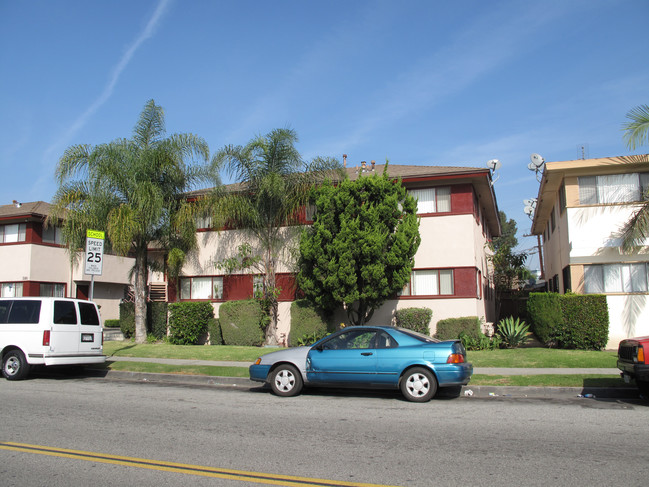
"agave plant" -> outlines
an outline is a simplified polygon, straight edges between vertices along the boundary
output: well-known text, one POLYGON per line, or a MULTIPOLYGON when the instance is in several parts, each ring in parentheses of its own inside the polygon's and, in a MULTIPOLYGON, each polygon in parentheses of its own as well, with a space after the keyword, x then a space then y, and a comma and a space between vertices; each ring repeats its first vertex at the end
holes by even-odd
POLYGON ((508 348, 516 348, 524 344, 528 341, 530 333, 529 330, 529 326, 524 321, 520 321, 519 318, 514 319, 512 316, 503 319, 497 324, 498 333, 502 338, 503 344, 508 348))

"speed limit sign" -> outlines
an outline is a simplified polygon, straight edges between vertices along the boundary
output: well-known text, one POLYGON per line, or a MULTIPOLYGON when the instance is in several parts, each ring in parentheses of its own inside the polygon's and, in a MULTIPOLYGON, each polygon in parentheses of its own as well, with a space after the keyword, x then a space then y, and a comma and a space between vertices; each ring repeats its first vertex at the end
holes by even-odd
POLYGON ((90 275, 102 275, 103 254, 104 240, 104 232, 93 230, 87 230, 85 261, 85 274, 90 275))

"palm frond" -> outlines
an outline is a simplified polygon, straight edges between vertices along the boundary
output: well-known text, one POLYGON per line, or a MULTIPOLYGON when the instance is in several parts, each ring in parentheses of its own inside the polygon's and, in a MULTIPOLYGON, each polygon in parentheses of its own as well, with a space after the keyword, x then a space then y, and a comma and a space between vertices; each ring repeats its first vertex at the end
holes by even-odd
POLYGON ((640 105, 629 111, 626 116, 630 121, 623 125, 624 135, 627 145, 632 150, 641 145, 649 143, 649 105, 640 105))

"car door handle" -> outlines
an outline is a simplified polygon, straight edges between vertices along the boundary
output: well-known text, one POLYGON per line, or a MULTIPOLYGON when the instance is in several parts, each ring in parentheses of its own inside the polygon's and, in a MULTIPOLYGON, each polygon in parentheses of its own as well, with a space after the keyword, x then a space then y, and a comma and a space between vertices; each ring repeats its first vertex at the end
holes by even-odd
POLYGON ((371 352, 362 352, 361 355, 366 356, 370 356, 374 354, 371 352))

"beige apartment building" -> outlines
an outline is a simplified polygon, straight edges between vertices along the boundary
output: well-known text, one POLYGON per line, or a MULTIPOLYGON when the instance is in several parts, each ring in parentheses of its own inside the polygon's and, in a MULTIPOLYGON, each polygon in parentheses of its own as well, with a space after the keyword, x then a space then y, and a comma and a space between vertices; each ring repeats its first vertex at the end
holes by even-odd
MULTIPOLYGON (((83 258, 79 258, 72 264, 66 250, 62 243, 60 229, 55 226, 44 227, 44 222, 49 214, 50 205, 44 201, 0 205, 0 297, 35 296, 55 296, 88 299, 90 292, 91 276, 84 274, 83 258)), ((119 304, 129 283, 128 274, 134 262, 130 258, 104 254, 103 274, 94 278, 93 300, 99 305, 103 319, 119 319, 119 304)))
MULTIPOLYGON (((395 310, 410 307, 427 307, 434 311, 430 331, 435 332, 435 325, 440 319, 464 316, 480 316, 486 323, 495 321, 495 294, 488 261, 488 241, 501 232, 496 201, 489 169, 461 167, 417 166, 389 164, 389 176, 401 179, 407 190, 417 198, 420 223, 421 244, 415 256, 415 265, 409 284, 400 295, 388 300, 373 316, 371 324, 388 324, 392 322, 395 310)), ((225 274, 217 268, 216 263, 236 254, 239 245, 248 240, 244 231, 233 229, 212 230, 207 219, 198 233, 199 249, 183 268, 178 282, 169 282, 163 272, 151 275, 151 284, 158 289, 165 289, 170 301, 208 301, 213 304, 217 317, 219 306, 225 301, 250 298, 261 277, 251 272, 234 275, 225 274)), ((291 248, 297 240, 289 238, 287 229, 286 251, 278 273, 278 281, 281 288, 278 339, 282 344, 290 329, 290 304, 296 299, 295 268, 291 262, 291 248)), ((346 168, 347 175, 353 179, 375 173, 382 174, 384 166, 371 163, 346 168)), ((309 224, 311 216, 304 210, 304 224, 309 224)), ((189 195, 193 197, 201 196, 199 191, 189 195)), ((345 315, 341 312, 339 321, 345 321, 345 315)))
POLYGON ((632 216, 646 196, 649 188, 649 155, 545 162, 532 229, 533 234, 543 236, 544 271, 550 291, 606 294, 610 320, 608 348, 616 348, 620 340, 628 337, 649 334, 649 252, 646 246, 634 252, 624 253, 621 248, 620 229, 632 216))

